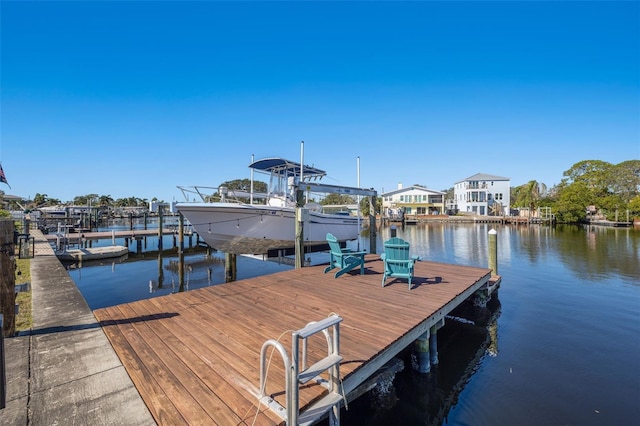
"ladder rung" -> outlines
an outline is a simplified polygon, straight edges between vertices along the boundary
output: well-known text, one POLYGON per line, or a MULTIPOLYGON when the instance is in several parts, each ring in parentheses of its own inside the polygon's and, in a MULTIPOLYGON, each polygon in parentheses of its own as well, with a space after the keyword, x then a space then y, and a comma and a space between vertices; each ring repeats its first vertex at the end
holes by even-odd
POLYGON ((327 395, 317 402, 313 404, 306 410, 300 413, 298 420, 298 425, 313 425, 331 409, 343 400, 343 395, 333 392, 327 395))
POLYGON ((317 362, 308 368, 299 373, 298 378, 299 382, 303 384, 307 382, 317 376, 321 373, 338 364, 343 360, 342 356, 333 354, 317 362))

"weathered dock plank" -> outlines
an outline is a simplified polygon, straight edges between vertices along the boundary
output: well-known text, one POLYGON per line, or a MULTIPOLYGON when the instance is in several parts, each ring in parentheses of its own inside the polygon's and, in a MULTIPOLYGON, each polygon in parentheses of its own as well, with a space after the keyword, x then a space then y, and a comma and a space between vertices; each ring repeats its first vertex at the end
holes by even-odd
MULTIPOLYGON (((157 422, 163 424, 187 423, 272 425, 282 423, 278 416, 257 403, 261 346, 267 339, 278 339, 290 352, 292 331, 336 313, 342 317, 340 346, 343 359, 340 368, 345 391, 352 391, 379 368, 489 280, 490 269, 451 265, 424 261, 416 263, 414 288, 410 291, 405 280, 387 280, 387 285, 382 287, 382 262, 377 255, 367 255, 364 276, 356 271, 335 279, 331 273, 323 274, 324 266, 314 266, 97 310, 94 312, 157 422)), ((281 356, 276 351, 271 361, 267 377, 266 393, 282 404, 286 404, 284 392, 285 376, 281 356)), ((312 381, 300 389, 301 408, 322 396, 327 390, 312 381)), ((326 355, 326 343, 321 335, 309 341, 309 365, 326 355)))

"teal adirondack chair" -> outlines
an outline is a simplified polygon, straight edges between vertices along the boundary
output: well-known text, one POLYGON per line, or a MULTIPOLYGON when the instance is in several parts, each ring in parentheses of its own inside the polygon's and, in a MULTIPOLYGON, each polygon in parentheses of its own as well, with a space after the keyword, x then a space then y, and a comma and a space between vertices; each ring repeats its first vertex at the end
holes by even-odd
POLYGON ((410 247, 409 243, 397 237, 394 237, 384 243, 384 253, 380 254, 384 264, 384 274, 382 280, 382 286, 384 288, 387 278, 391 277, 407 279, 410 290, 412 287, 412 282, 414 271, 414 261, 421 260, 421 258, 417 256, 410 257, 409 251, 410 247))
POLYGON ((335 268, 339 268, 334 277, 337 278, 343 274, 350 271, 359 266, 360 266, 360 274, 364 274, 364 265, 366 252, 355 252, 345 248, 341 248, 339 243, 335 237, 331 233, 327 233, 326 239, 330 248, 330 264, 325 268, 324 273, 328 272, 335 268))

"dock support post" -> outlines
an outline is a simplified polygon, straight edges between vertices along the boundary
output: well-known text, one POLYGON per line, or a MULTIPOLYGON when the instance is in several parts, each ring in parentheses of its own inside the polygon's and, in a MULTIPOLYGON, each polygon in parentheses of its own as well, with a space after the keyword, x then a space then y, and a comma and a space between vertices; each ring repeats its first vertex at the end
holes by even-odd
POLYGON ((429 350, 430 348, 430 331, 427 331, 421 335, 414 343, 412 359, 412 365, 415 371, 419 373, 429 373, 431 369, 430 356, 429 350))
POLYGON ((489 232, 488 247, 489 245, 489 267, 492 271, 490 276, 494 276, 498 275, 497 250, 497 231, 492 228, 489 232))
POLYGON ((225 253, 225 282, 229 282, 236 281, 237 274, 236 263, 236 254, 229 253, 225 253))
POLYGON ((136 251, 139 256, 142 252, 142 238, 136 238, 136 251))
POLYGON ((432 326, 430 330, 429 343, 429 349, 430 361, 431 365, 438 365, 439 361, 438 357, 437 340, 437 336, 438 324, 432 326))

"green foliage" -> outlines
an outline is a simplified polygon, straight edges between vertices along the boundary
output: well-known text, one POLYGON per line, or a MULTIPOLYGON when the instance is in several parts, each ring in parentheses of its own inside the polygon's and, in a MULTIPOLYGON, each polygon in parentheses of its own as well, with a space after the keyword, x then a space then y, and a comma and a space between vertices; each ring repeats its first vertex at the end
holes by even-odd
POLYGON ((628 205, 628 208, 631 214, 635 216, 640 216, 640 195, 638 195, 630 201, 628 205))
MULTIPOLYGON (((243 191, 250 192, 251 188, 251 179, 238 179, 230 181, 223 182, 220 186, 226 186, 230 190, 239 190, 243 191)), ((254 192, 261 193, 266 193, 268 189, 268 185, 262 181, 253 181, 254 192)))
POLYGON ((60 200, 59 200, 55 198, 51 198, 46 194, 44 194, 36 193, 33 200, 32 205, 33 208, 51 206, 53 206, 61 204, 60 200))
POLYGON ((594 198, 593 192, 584 181, 580 181, 570 184, 561 185, 557 200, 552 208, 557 220, 566 223, 574 223, 585 220, 586 215, 586 207, 592 204, 591 202, 594 198))
POLYGON ((0 218, 11 218, 11 216, 10 212, 6 210, 0 209, 0 218))
POLYGON ((584 219, 586 207, 593 204, 600 212, 610 217, 617 211, 636 210, 635 204, 631 202, 638 197, 640 189, 640 160, 629 160, 616 165, 600 160, 586 160, 575 164, 563 174, 565 178, 562 183, 557 189, 557 198, 553 208, 559 221, 574 222, 584 219))
POLYGON ((528 208, 532 211, 539 207, 542 199, 546 193, 547 189, 546 185, 544 183, 540 183, 534 180, 530 180, 527 184, 512 188, 511 195, 511 203, 513 207, 524 207, 528 208))
MULTIPOLYGON (((220 184, 218 188, 224 186, 230 191, 240 191, 250 193, 251 189, 251 179, 238 179, 224 182, 220 184)), ((268 190, 268 185, 263 182, 253 180, 253 193, 266 193, 268 190)), ((216 202, 221 200, 221 195, 218 190, 206 198, 206 202, 216 202)), ((248 202, 250 198, 246 197, 237 197, 242 201, 248 202)))
MULTIPOLYGON (((360 207, 361 215, 365 217, 370 215, 370 210, 371 202, 370 204, 371 197, 363 197, 360 202, 360 207)), ((374 214, 380 213, 382 206, 382 197, 376 197, 374 209, 374 214)))
POLYGON ((640 160, 630 160, 618 164, 613 167, 611 171, 610 184, 612 192, 620 196, 624 202, 628 203, 637 196, 640 189, 640 160))
POLYGON ((337 194, 333 193, 328 195, 322 200, 320 202, 321 205, 342 205, 355 204, 356 202, 353 197, 343 194, 337 194))

